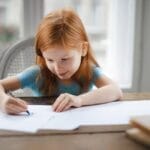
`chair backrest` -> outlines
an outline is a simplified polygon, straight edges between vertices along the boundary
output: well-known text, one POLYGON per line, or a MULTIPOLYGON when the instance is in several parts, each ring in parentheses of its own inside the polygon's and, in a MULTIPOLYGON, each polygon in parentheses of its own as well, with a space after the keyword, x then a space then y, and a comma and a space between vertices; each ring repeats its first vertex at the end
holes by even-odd
MULTIPOLYGON (((32 37, 25 40, 23 40, 17 43, 9 48, 4 52, 0 62, 0 79, 10 76, 15 75, 20 72, 32 65, 35 64, 35 57, 34 42, 34 38, 32 37)), ((16 96, 31 96, 31 92, 23 91, 25 92, 19 92, 21 93, 16 96)))

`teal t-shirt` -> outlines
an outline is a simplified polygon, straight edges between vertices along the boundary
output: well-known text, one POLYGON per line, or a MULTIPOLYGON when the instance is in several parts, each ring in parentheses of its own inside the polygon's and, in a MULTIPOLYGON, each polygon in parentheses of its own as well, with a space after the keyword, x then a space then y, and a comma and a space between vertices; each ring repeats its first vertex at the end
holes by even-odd
MULTIPOLYGON (((25 88, 30 88, 32 91, 34 96, 44 96, 39 89, 39 86, 37 82, 36 83, 36 79, 41 70, 39 66, 37 65, 33 66, 32 66, 28 68, 22 72, 18 74, 17 73, 17 78, 18 78, 22 89, 25 88)), ((78 95, 81 94, 81 89, 80 85, 77 82, 73 82, 69 84, 68 85, 60 83, 58 83, 58 89, 56 95, 58 95, 64 93, 69 93, 74 95, 78 95)), ((96 80, 97 79, 102 75, 102 71, 100 67, 93 67, 93 73, 91 82, 88 88, 90 91, 94 85, 94 84, 96 80)))

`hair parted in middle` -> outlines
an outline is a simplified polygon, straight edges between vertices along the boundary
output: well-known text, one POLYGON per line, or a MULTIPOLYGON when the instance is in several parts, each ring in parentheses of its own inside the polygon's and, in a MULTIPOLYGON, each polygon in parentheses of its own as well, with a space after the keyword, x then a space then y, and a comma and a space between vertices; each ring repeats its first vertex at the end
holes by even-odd
POLYGON ((58 84, 57 83, 57 76, 55 75, 47 68, 45 60, 42 54, 42 52, 47 50, 56 46, 61 46, 69 50, 70 49, 74 48, 78 49, 78 48, 81 44, 85 42, 88 44, 87 49, 87 54, 83 57, 82 57, 80 66, 78 70, 73 76, 72 78, 77 82, 78 82, 83 90, 81 92, 87 91, 86 90, 92 77, 92 65, 99 66, 94 57, 92 53, 92 49, 87 36, 85 29, 81 20, 74 10, 69 8, 62 8, 64 9, 59 9, 54 11, 50 13, 46 16, 44 17, 39 26, 35 39, 36 61, 36 63, 40 66, 41 70, 41 74, 38 76, 37 81, 43 80, 43 82, 40 88, 40 89, 44 95, 51 96, 56 92, 58 84))

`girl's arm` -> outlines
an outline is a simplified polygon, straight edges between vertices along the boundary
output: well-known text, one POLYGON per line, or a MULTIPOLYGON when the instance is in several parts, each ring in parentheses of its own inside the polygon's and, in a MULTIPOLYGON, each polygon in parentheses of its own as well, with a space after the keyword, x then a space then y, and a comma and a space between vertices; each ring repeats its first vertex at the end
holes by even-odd
POLYGON ((95 85, 99 88, 81 95, 77 96, 70 94, 66 93, 62 94, 57 98, 52 107, 54 111, 59 112, 64 111, 70 108, 71 106, 80 107, 84 105, 100 104, 101 103, 111 102, 112 101, 121 99, 122 95, 122 91, 121 90, 116 83, 115 83, 110 79, 104 75, 102 76, 96 80, 95 85))
POLYGON ((20 88, 19 82, 17 78, 15 77, 9 77, 7 78, 6 78, 2 80, 0 80, 0 104, 4 99, 5 101, 5 99, 8 95, 5 93, 7 92, 15 90, 19 88, 20 88))
POLYGON ((0 80, 0 108, 4 111, 8 113, 17 114, 15 113, 23 112, 27 110, 27 106, 25 102, 24 101, 17 98, 15 98, 5 93, 7 92, 15 90, 20 88, 20 83, 16 76, 13 77, 9 77, 2 80, 0 80))
POLYGON ((118 85, 113 81, 106 76, 104 75, 103 75, 95 81, 95 85, 96 85, 98 89, 96 89, 92 91, 86 93, 79 96, 81 99, 81 106, 84 105, 89 105, 103 103, 109 102, 121 99, 122 97, 122 92, 118 85))
POLYGON ((7 92, 8 91, 12 91, 20 88, 20 84, 18 78, 15 76, 11 76, 13 77, 8 77, 1 80, 0 81, 1 88, 3 85, 3 90, 7 92))

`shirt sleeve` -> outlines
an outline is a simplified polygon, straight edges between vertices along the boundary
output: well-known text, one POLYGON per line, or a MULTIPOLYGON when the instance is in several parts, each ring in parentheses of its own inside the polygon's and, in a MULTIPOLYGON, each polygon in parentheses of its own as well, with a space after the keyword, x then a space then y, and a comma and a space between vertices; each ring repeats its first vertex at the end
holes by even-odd
POLYGON ((18 77, 21 87, 22 88, 30 88, 34 83, 35 85, 37 75, 40 73, 40 68, 37 64, 36 66, 32 66, 28 68, 21 72, 22 73, 17 74, 17 79, 18 77))
POLYGON ((94 67, 93 70, 93 74, 92 78, 93 82, 94 82, 103 75, 102 69, 99 67, 94 67))

